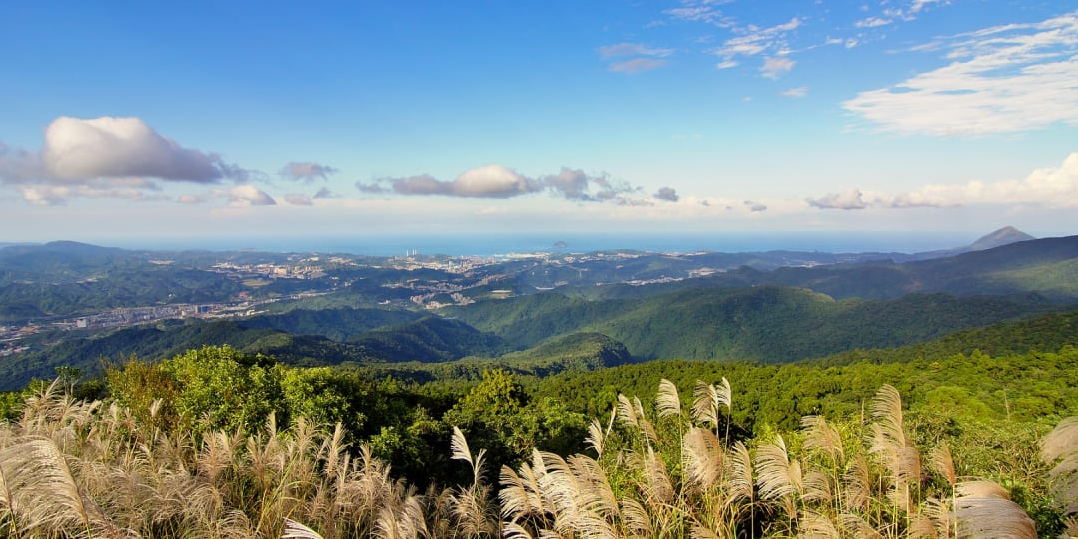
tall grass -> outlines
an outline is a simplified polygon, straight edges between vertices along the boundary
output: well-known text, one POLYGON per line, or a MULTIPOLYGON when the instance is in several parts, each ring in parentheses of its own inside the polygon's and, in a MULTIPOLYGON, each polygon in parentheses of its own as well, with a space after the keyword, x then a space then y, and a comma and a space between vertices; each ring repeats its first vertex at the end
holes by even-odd
MULTIPOLYGON (((1000 485, 982 478, 962 477, 948 446, 917 448, 908 433, 899 392, 885 385, 872 400, 868 422, 832 422, 821 416, 804 417, 800 432, 767 435, 748 441, 730 439, 728 426, 733 399, 729 381, 695 384, 691 406, 683 407, 676 386, 664 381, 653 406, 622 395, 607 422, 593 421, 587 439, 590 454, 564 456, 535 449, 526 461, 500 469, 496 489, 485 474, 483 449, 472 450, 460 429, 454 429, 448 449, 472 472, 468 484, 420 492, 393 477, 389 464, 373 456, 368 446, 346 447, 342 427, 313 425, 301 418, 281 429, 272 414, 258 433, 208 431, 197 439, 155 426, 153 410, 128 410, 113 404, 75 401, 55 383, 27 399, 21 419, 0 425, 0 536, 19 538, 134 537, 335 538, 358 537, 405 538, 538 537, 589 538, 642 537, 881 537, 1036 537, 1033 522, 1000 485)), ((1044 439, 1042 449, 1062 511, 1078 514, 1078 419, 1070 418, 1044 439)))

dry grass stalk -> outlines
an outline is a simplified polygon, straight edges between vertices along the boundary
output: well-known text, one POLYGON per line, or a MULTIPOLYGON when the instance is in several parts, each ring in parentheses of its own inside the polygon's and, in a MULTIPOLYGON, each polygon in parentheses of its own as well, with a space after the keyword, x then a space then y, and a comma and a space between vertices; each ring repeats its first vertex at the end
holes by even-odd
POLYGON ((1053 482, 1053 491, 1063 506, 1065 513, 1069 515, 1078 514, 1078 416, 1073 416, 1064 419, 1043 439, 1041 452, 1042 458, 1046 463, 1054 465, 1049 474, 1053 482))
POLYGON ((659 382, 656 400, 656 410, 660 418, 672 416, 681 416, 682 412, 681 403, 676 386, 670 381, 664 378, 659 382))

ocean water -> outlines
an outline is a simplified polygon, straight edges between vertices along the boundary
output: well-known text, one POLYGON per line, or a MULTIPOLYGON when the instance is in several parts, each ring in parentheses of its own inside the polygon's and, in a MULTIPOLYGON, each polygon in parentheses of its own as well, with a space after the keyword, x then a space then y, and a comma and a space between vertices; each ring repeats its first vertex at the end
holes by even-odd
POLYGON ((278 252, 303 252, 342 253, 377 256, 400 256, 415 252, 428 255, 481 256, 554 250, 565 252, 585 252, 601 250, 628 249, 657 252, 690 252, 703 250, 718 252, 744 252, 778 250, 813 251, 837 253, 872 252, 895 252, 910 253, 937 250, 968 245, 978 238, 967 233, 914 232, 859 232, 849 233, 827 232, 759 232, 747 233, 565 234, 561 233, 389 235, 324 237, 196 238, 147 242, 131 241, 99 244, 126 248, 234 250, 249 249, 278 252), (566 247, 554 249, 560 241, 566 247))

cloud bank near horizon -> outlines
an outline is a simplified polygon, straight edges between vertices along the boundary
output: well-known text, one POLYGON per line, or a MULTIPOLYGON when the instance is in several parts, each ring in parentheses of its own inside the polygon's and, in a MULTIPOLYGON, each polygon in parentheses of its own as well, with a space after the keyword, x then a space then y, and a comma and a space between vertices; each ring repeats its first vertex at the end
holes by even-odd
POLYGON ((606 175, 589 175, 582 170, 565 167, 557 174, 533 178, 501 165, 491 164, 467 170, 452 180, 440 180, 428 174, 414 176, 381 178, 373 182, 358 182, 354 185, 360 192, 370 194, 392 194, 408 196, 434 196, 502 199, 543 192, 548 192, 566 200, 594 202, 608 201, 620 204, 640 203, 640 198, 631 196, 642 190, 625 182, 612 180, 606 175))

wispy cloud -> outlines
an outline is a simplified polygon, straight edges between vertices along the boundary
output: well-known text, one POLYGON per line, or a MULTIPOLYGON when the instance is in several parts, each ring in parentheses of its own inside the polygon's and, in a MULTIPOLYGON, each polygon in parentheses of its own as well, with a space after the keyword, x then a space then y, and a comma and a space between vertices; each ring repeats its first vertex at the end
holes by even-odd
POLYGON ((1078 18, 1078 11, 1037 23, 999 26, 936 41, 918 48, 922 51, 940 50, 951 64, 915 76, 891 87, 863 92, 843 104, 845 108, 875 125, 881 131, 938 136, 974 136, 1041 129, 1056 123, 1078 126, 1078 18))
POLYGON ((855 22, 854 26, 858 28, 873 28, 893 24, 892 20, 879 17, 867 17, 869 18, 862 19, 855 22))
POLYGON ((629 73, 638 73, 652 70, 661 67, 668 62, 662 59, 644 58, 637 58, 635 59, 613 63, 608 66, 608 70, 612 72, 629 73))
POLYGON ((292 205, 307 206, 313 205, 313 201, 311 197, 303 194, 285 194, 285 201, 292 205))
POLYGON ((671 19, 685 21, 700 22, 721 27, 728 27, 733 25, 733 20, 715 6, 728 3, 734 0, 717 1, 713 0, 681 0, 681 7, 671 8, 664 11, 671 19))
POLYGON ((800 98, 804 97, 808 94, 809 88, 808 86, 799 86, 781 92, 783 96, 794 98, 800 98))
MULTIPOLYGON (((751 25, 741 28, 735 28, 734 32, 740 35, 726 40, 720 47, 713 49, 713 53, 722 58, 717 65, 720 69, 731 67, 739 63, 738 59, 742 57, 755 57, 766 53, 775 55, 767 60, 775 60, 785 55, 790 50, 786 37, 788 33, 794 31, 803 24, 800 18, 794 17, 789 22, 764 28, 751 25)), ((766 70, 761 68, 766 77, 773 70, 766 70)), ((792 59, 790 64, 786 72, 793 67, 792 59)))
POLYGON ((636 56, 636 58, 612 63, 608 65, 608 70, 612 72, 629 73, 638 73, 659 68, 667 63, 666 58, 674 54, 674 49, 652 47, 644 44, 624 42, 612 45, 603 46, 598 49, 600 55, 603 59, 607 59, 636 56))
POLYGON ((341 198, 341 195, 337 194, 326 187, 322 187, 314 194, 312 198, 317 199, 332 199, 341 198))
POLYGON ((772 79, 777 79, 786 73, 790 72, 797 62, 786 57, 774 57, 766 59, 760 69, 762 76, 772 79))
POLYGON ((605 59, 630 56, 638 56, 667 57, 674 53, 674 49, 664 48, 657 48, 638 43, 625 43, 603 46, 599 48, 600 56, 605 59))

